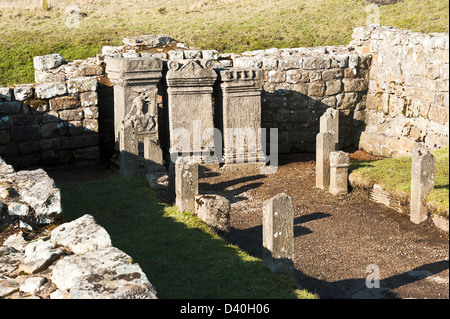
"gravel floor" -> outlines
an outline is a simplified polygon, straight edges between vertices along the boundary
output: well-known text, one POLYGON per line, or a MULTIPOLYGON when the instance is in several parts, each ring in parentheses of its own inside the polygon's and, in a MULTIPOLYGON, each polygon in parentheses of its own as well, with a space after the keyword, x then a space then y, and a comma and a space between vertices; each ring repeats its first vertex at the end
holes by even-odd
POLYGON ((372 202, 364 191, 354 190, 347 195, 335 197, 321 190, 315 188, 315 166, 314 157, 310 155, 302 155, 283 159, 275 175, 261 175, 258 169, 221 169, 217 172, 209 171, 200 176, 200 193, 215 193, 226 197, 232 202, 231 223, 232 228, 231 241, 254 256, 262 257, 262 211, 263 201, 283 192, 292 197, 294 204, 294 226, 296 278, 300 286, 318 294, 322 298, 449 298, 449 250, 448 235, 438 230, 429 223, 417 226, 409 222, 409 217, 401 215, 383 205, 372 202), (380 288, 367 289, 366 284, 366 268, 370 265, 377 265, 380 276, 380 288))

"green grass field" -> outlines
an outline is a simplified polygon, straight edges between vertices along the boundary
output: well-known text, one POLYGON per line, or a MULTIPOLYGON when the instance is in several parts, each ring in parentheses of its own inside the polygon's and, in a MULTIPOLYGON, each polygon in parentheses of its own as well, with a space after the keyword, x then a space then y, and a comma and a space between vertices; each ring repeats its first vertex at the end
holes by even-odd
MULTIPOLYGON (((351 179, 355 185, 367 185, 380 184, 387 190, 395 194, 408 202, 411 195, 411 157, 402 157, 400 158, 393 158, 367 162, 353 162, 350 167, 351 173, 351 179)), ((445 215, 449 208, 449 146, 436 151, 432 152, 435 158, 435 186, 433 191, 429 194, 427 203, 430 210, 433 214, 445 215)))
MULTIPOLYGON (((193 47, 205 49, 216 49, 220 52, 241 52, 247 50, 271 48, 301 47, 346 44, 350 41, 353 28, 365 25, 369 14, 366 10, 369 3, 363 0, 210 0, 193 2, 174 0, 163 1, 133 0, 127 1, 93 0, 49 0, 50 11, 43 11, 38 8, 40 0, 2 0, 0 4, 0 85, 8 85, 34 82, 34 74, 32 60, 34 56, 60 52, 67 60, 82 59, 99 54, 103 45, 121 45, 121 39, 126 36, 145 34, 166 34, 193 47), (78 22, 69 12, 83 12, 78 22), (78 5, 68 9, 69 4, 78 5)), ((380 24, 423 32, 448 32, 449 0, 404 0, 394 5, 380 6, 380 24)))
POLYGON ((135 178, 118 176, 92 182, 76 183, 68 183, 60 185, 65 222, 73 220, 85 214, 91 214, 99 224, 105 228, 111 237, 113 245, 130 255, 141 267, 157 291, 159 298, 195 299, 199 298, 238 299, 254 298, 263 299, 316 299, 315 295, 299 288, 293 279, 285 275, 273 273, 264 267, 261 260, 247 254, 235 246, 226 243, 214 234, 196 217, 189 213, 180 213, 176 208, 158 203, 152 192, 145 181, 135 178))

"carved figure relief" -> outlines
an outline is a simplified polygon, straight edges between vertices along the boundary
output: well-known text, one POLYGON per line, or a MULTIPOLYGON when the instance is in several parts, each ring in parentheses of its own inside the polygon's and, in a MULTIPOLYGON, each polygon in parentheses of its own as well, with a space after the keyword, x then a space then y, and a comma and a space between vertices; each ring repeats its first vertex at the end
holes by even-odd
POLYGON ((156 116, 155 111, 152 106, 152 92, 143 92, 133 100, 132 105, 122 124, 124 126, 128 125, 134 128, 135 133, 154 131, 156 128, 156 116))

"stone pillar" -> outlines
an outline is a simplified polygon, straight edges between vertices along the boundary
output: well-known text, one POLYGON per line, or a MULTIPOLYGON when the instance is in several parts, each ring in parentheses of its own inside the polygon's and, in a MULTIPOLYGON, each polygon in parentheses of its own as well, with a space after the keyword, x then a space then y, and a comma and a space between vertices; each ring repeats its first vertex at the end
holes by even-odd
POLYGON ((411 178, 411 189, 410 212, 410 219, 413 223, 418 224, 424 221, 428 218, 428 211, 425 204, 428 193, 433 190, 434 186, 435 166, 435 160, 432 154, 428 151, 424 149, 414 149, 412 155, 411 178))
POLYGON ((329 192, 333 195, 340 195, 348 193, 348 170, 350 163, 350 157, 348 153, 341 151, 335 152, 330 152, 330 183, 329 192))
POLYGON ((196 208, 195 211, 198 217, 209 226, 220 236, 227 240, 229 239, 230 231, 230 216, 231 206, 229 200, 222 196, 218 195, 210 194, 205 195, 199 195, 195 197, 195 204, 196 208))
POLYGON ((175 166, 175 183, 176 205, 180 211, 195 212, 195 198, 198 194, 198 163, 192 161, 188 161, 184 158, 181 157, 176 160, 175 166))
MULTIPOLYGON (((110 58, 106 60, 107 66, 106 71, 110 80, 114 85, 114 116, 115 138, 120 153, 119 162, 121 174, 129 176, 139 175, 139 144, 145 144, 146 139, 158 141, 157 85, 162 77, 162 61, 158 59, 148 58, 132 58, 128 59, 118 58, 110 58)), ((154 160, 159 163, 160 161, 160 150, 154 154, 150 154, 148 149, 143 152, 147 154, 147 160, 154 160)), ((147 173, 144 169, 144 174, 147 173)))
POLYGON ((335 142, 333 134, 326 132, 319 132, 316 137, 316 187, 325 190, 329 189, 330 181, 330 162, 329 157, 331 152, 335 151, 335 142))
POLYGON ((202 164, 202 152, 209 153, 209 151, 214 151, 214 139, 202 139, 205 131, 214 129, 213 113, 213 86, 216 80, 217 75, 213 68, 213 62, 210 60, 171 60, 168 64, 169 70, 166 77, 168 88, 169 128, 170 134, 170 153, 172 161, 177 157, 176 153, 181 149, 198 159, 202 164), (188 136, 180 136, 180 134, 187 135, 188 136))
POLYGON ((294 245, 293 222, 293 205, 291 197, 281 193, 265 202, 263 210, 263 264, 274 272, 279 272, 292 275, 294 271, 294 245))
POLYGON ((333 135, 334 143, 334 150, 338 150, 339 140, 339 110, 336 110, 332 108, 328 108, 324 114, 320 117, 320 132, 324 132, 323 133, 327 132, 332 134, 333 135))
POLYGON ((231 68, 219 72, 221 84, 221 109, 216 111, 222 115, 221 128, 223 133, 224 147, 224 164, 237 163, 255 163, 259 160, 264 161, 264 155, 262 151, 261 138, 261 94, 263 82, 263 70, 254 68, 245 69, 239 68, 231 68))

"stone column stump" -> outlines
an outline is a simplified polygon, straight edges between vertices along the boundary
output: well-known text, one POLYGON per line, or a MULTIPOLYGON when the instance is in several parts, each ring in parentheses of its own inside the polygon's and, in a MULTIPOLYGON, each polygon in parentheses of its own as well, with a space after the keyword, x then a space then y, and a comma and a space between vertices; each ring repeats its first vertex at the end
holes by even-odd
POLYGON ((411 190, 410 213, 410 219, 413 223, 418 224, 425 221, 428 217, 428 211, 425 205, 427 195, 434 189, 435 169, 435 160, 433 156, 429 151, 422 149, 414 149, 412 155, 411 178, 411 190))
POLYGON ((348 170, 350 163, 350 154, 342 151, 338 151, 336 152, 330 152, 330 183, 329 192, 333 195, 342 195, 348 193, 348 170))
POLYGON ((181 157, 176 160, 175 166, 175 183, 176 205, 180 211, 195 212, 195 198, 198 194, 198 163, 186 160, 186 159, 181 157))
POLYGON ((293 275, 294 269, 294 244, 293 221, 293 205, 291 197, 281 193, 265 202, 263 210, 263 264, 272 271, 284 273, 289 275, 293 275))

